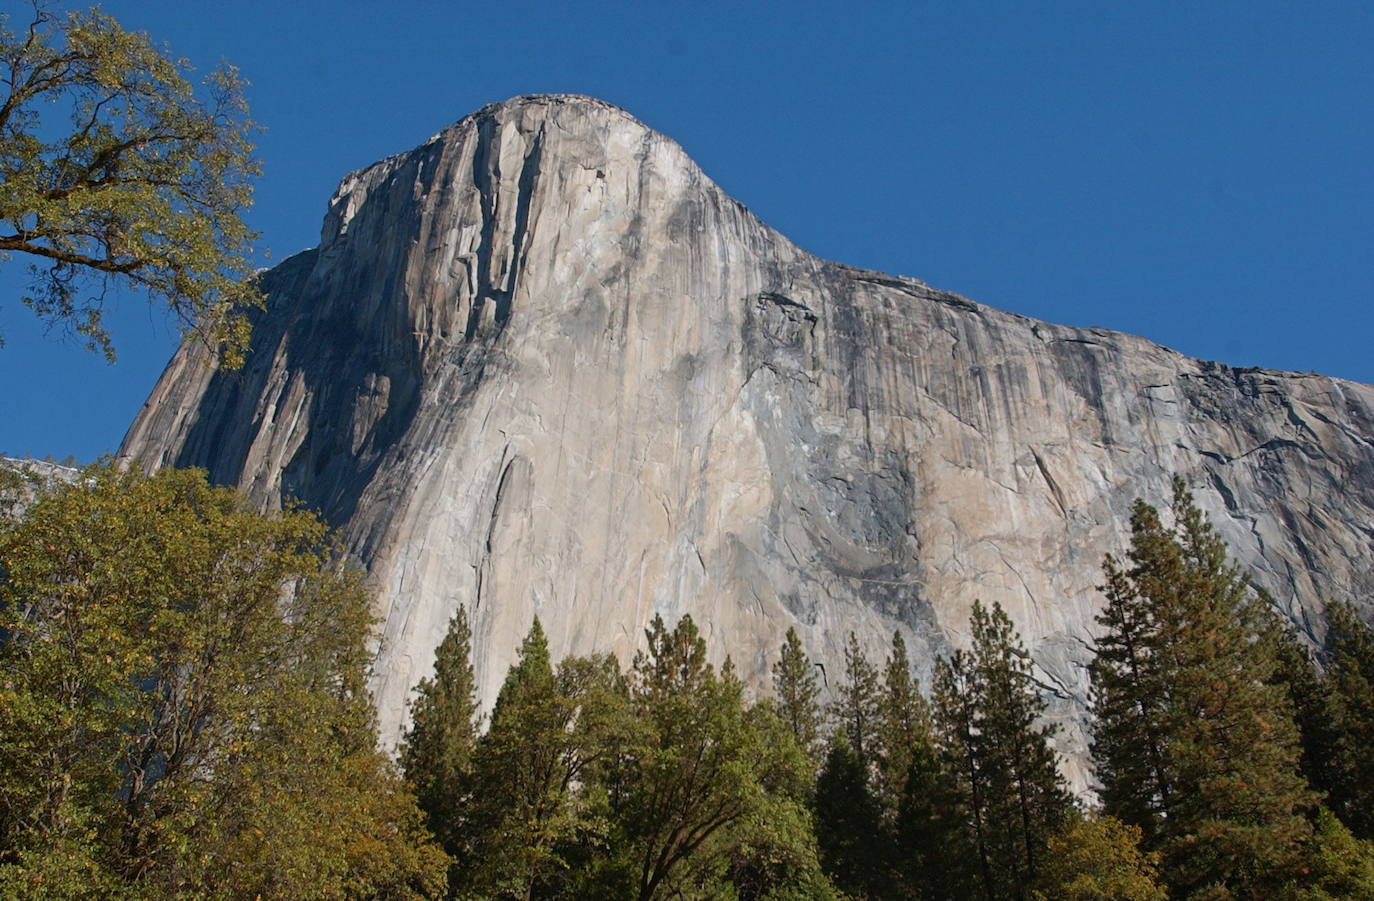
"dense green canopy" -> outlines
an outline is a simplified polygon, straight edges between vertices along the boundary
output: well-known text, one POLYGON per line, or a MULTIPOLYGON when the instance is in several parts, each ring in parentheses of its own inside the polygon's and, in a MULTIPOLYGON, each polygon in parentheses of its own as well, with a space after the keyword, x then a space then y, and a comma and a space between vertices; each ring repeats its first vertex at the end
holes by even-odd
POLYGON ((409 790, 378 752, 369 696, 364 689, 370 631, 369 598, 357 577, 331 568, 327 531, 315 517, 299 511, 264 516, 248 509, 234 491, 209 487, 200 471, 165 471, 150 479, 100 466, 33 503, 22 522, 0 525, 0 897, 401 898, 431 897, 443 888, 444 857, 429 841, 409 790))

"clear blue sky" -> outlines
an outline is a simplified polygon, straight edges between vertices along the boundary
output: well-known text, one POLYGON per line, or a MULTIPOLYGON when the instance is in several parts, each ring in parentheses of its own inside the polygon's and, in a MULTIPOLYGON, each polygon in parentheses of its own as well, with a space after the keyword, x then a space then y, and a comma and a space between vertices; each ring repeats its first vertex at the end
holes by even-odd
MULTIPOLYGON (((524 92, 579 92, 610 100, 679 141, 717 183, 803 247, 828 258, 916 277, 998 307, 1051 321, 1135 332, 1200 358, 1374 380, 1374 5, 1367 3, 853 3, 624 3, 432 2, 108 0, 103 7, 130 28, 144 29, 205 69, 226 58, 247 75, 264 168, 251 221, 276 260, 315 243, 326 201, 342 173, 413 145, 477 107, 524 92)), ((92 458, 115 447, 173 349, 174 331, 139 298, 125 298, 115 321, 120 361, 112 367, 70 343, 44 338, 14 301, 21 260, 0 264, 0 452, 92 458)), ((7 12, 28 5, 0 0, 7 12)))

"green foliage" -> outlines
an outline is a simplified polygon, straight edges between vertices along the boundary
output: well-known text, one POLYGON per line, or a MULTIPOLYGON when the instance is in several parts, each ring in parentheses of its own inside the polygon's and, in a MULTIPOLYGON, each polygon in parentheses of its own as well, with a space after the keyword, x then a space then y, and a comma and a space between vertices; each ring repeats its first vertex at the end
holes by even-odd
POLYGON ((1167 894, 1157 880, 1157 855, 1142 852, 1139 846, 1141 831, 1112 817, 1074 817, 1048 841, 1046 859, 1031 896, 1039 901, 1166 901, 1167 894))
POLYGON ((636 715, 647 728, 644 744, 635 750, 630 789, 619 812, 624 836, 635 864, 632 875, 633 895, 641 899, 696 892, 723 878, 735 828, 765 801, 753 765, 760 751, 756 734, 747 727, 739 685, 718 681, 706 659, 706 647, 690 617, 684 617, 671 632, 658 616, 646 632, 648 648, 636 656, 632 681, 632 698, 636 715))
POLYGON ((1372 901, 1374 897, 1374 844, 1357 838, 1329 810, 1322 808, 1317 815, 1313 838, 1306 852, 1295 897, 1301 901, 1372 901))
POLYGON ((245 309, 260 304, 247 256, 254 235, 240 218, 252 201, 251 179, 259 172, 248 137, 255 125, 247 118, 243 80, 231 66, 212 71, 199 93, 187 79, 188 63, 171 58, 145 34, 124 31, 114 19, 96 9, 62 15, 37 2, 30 21, 0 16, 0 66, 6 73, 0 107, 0 256, 18 252, 33 260, 31 293, 24 300, 41 318, 72 330, 113 360, 113 347, 102 321, 103 298, 110 282, 128 284, 162 303, 212 347, 221 348, 227 365, 239 366, 249 338, 245 309))
POLYGON ((777 711, 787 724, 798 747, 811 759, 819 753, 821 724, 820 689, 815 676, 813 663, 805 653, 795 629, 790 626, 786 633, 779 658, 772 668, 774 693, 776 698, 777 711))
POLYGON ((1339 602, 1328 606, 1329 629, 1326 642, 1328 670, 1328 717, 1336 737, 1329 764, 1331 773, 1328 804, 1357 837, 1374 840, 1374 751, 1374 662, 1374 631, 1360 619, 1351 604, 1339 602))
POLYGON ((868 771, 875 767, 878 751, 878 732, 881 714, 880 682, 878 672, 868 659, 856 635, 851 631, 845 649, 845 677, 830 708, 831 719, 837 730, 844 733, 849 747, 868 771))
POLYGON ((1301 850, 1311 833, 1306 814, 1316 803, 1299 771, 1299 752, 1288 691, 1275 682, 1276 657, 1262 615, 1237 568, 1227 560, 1224 546, 1180 480, 1175 479, 1171 526, 1164 526, 1155 508, 1138 501, 1132 517, 1132 545, 1125 565, 1108 557, 1104 631, 1092 672, 1097 728, 1094 747, 1106 812, 1143 828, 1146 848, 1162 851, 1165 880, 1179 897, 1269 898, 1301 868, 1301 850))
POLYGON ((950 799, 946 820, 951 826, 947 834, 948 850, 946 879, 954 889, 948 897, 973 896, 979 892, 990 898, 994 880, 989 833, 993 825, 988 822, 989 792, 981 757, 979 722, 981 715, 973 663, 966 652, 957 649, 949 658, 937 660, 932 687, 933 728, 939 769, 950 799))
POLYGON ((472 851, 464 843, 472 831, 464 821, 471 789, 472 759, 477 740, 478 709, 475 678, 471 660, 471 633, 464 607, 457 609, 444 638, 436 650, 433 677, 421 680, 411 705, 411 724, 400 749, 400 764, 431 830, 443 845, 446 852, 457 861, 469 859, 472 851))
POLYGON ((519 661, 510 669, 493 710, 491 728, 478 743, 473 761, 473 789, 466 814, 460 815, 468 834, 461 846, 471 849, 455 877, 455 890, 460 897, 491 898, 563 897, 570 863, 602 850, 608 827, 603 795, 592 788, 599 765, 612 750, 624 744, 632 730, 628 717, 628 698, 613 657, 569 658, 553 670, 545 636, 537 618, 521 647, 519 661))
POLYGON ((207 486, 203 473, 166 471, 147 479, 103 465, 37 499, 22 522, 0 526, 0 884, 12 896, 62 896, 50 881, 82 891, 152 897, 421 898, 442 892, 444 857, 429 841, 412 797, 375 749, 376 733, 364 684, 370 623, 367 596, 356 577, 329 568, 327 531, 314 517, 296 511, 266 517, 247 510, 234 492, 207 486))
POLYGON ((900 636, 895 638, 898 662, 888 661, 889 686, 881 682, 878 670, 869 662, 856 635, 851 633, 845 648, 845 674, 829 712, 835 727, 816 786, 814 805, 817 838, 824 869, 837 888, 855 897, 880 897, 885 893, 893 851, 892 834, 898 802, 883 790, 888 787, 884 779, 891 773, 894 786, 904 779, 906 773, 896 774, 897 762, 887 769, 889 751, 899 760, 907 754, 898 734, 904 726, 913 726, 919 714, 912 706, 914 689, 900 636))
POLYGON ((802 798, 810 781, 807 759, 792 738, 790 727, 768 706, 746 710, 742 687, 728 663, 718 678, 706 660, 705 644, 688 616, 670 631, 657 616, 646 633, 647 649, 637 655, 629 681, 631 728, 614 730, 583 791, 603 801, 607 825, 605 841, 574 896, 618 898, 827 897, 828 888, 816 862, 814 842, 802 798))
POLYGON ((904 641, 899 632, 894 632, 891 652, 886 661, 879 699, 879 717, 877 730, 878 764, 877 794, 889 824, 894 821, 905 794, 905 785, 915 756, 927 749, 931 741, 929 708, 913 676, 904 641))
POLYGON ((960 800, 950 776, 942 766, 937 750, 930 739, 916 745, 913 751, 895 827, 893 859, 891 865, 896 896, 930 901, 968 896, 971 892, 968 882, 969 870, 950 860, 954 855, 967 848, 967 841, 961 840, 962 825, 960 800))
POLYGON ((747 815, 736 828, 725 878, 740 901, 755 899, 817 899, 835 898, 834 890, 822 872, 812 820, 807 804, 813 790, 814 768, 811 758, 797 745, 789 723, 768 704, 759 704, 746 712, 747 725, 755 732, 762 757, 756 762, 755 773, 764 793, 761 804, 747 815))
POLYGON ((885 856, 878 842, 882 831, 881 806, 872 791, 869 776, 863 761, 851 747, 844 732, 838 732, 832 740, 816 784, 814 801, 816 838, 824 870, 837 889, 854 898, 874 897, 881 888, 885 856))
POLYGON ((1300 770, 1311 787, 1321 793, 1329 807, 1338 807, 1343 814, 1359 816, 1361 810, 1348 807, 1341 802, 1351 795, 1348 783, 1349 770, 1343 765, 1342 740, 1337 699, 1329 679, 1322 676, 1311 653, 1290 624, 1275 612, 1266 612, 1262 637, 1271 645, 1275 666, 1270 681, 1287 692, 1299 734, 1300 770))
POLYGON ((329 566, 328 534, 316 518, 294 511, 263 517, 192 471, 146 478, 96 466, 75 483, 26 492, 25 519, 0 525, 0 898, 437 898, 450 898, 723 899, 904 899, 1163 899, 1227 899, 1374 898, 1374 848, 1341 820, 1365 823, 1374 635, 1347 605, 1332 605, 1324 678, 1292 634, 1256 602, 1181 485, 1166 529, 1153 509, 1137 504, 1129 565, 1108 560, 1102 655, 1092 669, 1106 816, 1083 818, 1074 811, 1057 770, 1030 661, 1003 609, 974 605, 971 648, 937 662, 932 705, 922 700, 899 634, 880 674, 851 634, 825 760, 818 773, 805 744, 819 729, 815 676, 793 632, 773 670, 778 698, 750 707, 728 656, 718 674, 690 617, 670 629, 656 617, 628 675, 611 656, 569 657, 555 667, 536 619, 496 699, 488 732, 479 738, 470 628, 459 610, 416 697, 400 760, 421 804, 380 754, 364 681, 371 621, 359 579, 329 566), (1292 705, 1300 705, 1306 768, 1328 780, 1331 810, 1318 807, 1300 774, 1292 705))
POLYGON ((1000 604, 989 610, 977 602, 971 618, 973 645, 968 655, 957 653, 937 666, 935 697, 937 739, 962 815, 960 843, 971 850, 983 892, 988 898, 1023 897, 1043 864, 1046 843, 1073 808, 1048 742, 1054 730, 1040 725, 1044 706, 1031 674, 1029 658, 1000 604))

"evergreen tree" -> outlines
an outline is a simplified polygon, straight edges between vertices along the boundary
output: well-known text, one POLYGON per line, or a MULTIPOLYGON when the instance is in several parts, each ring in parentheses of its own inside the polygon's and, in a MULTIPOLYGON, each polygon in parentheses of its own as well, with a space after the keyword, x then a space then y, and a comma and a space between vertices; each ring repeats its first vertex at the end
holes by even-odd
POLYGON ((1374 839, 1374 684, 1374 630, 1364 623, 1350 604, 1338 601, 1328 607, 1328 633, 1325 647, 1328 664, 1330 719, 1336 733, 1333 785, 1328 794, 1328 805, 1358 838, 1374 839))
POLYGON ((1056 759, 1048 743, 1055 729, 1037 724, 1043 716, 1044 704, 1033 679, 1029 657, 1004 610, 996 603, 990 611, 976 603, 972 615, 973 658, 978 707, 978 747, 983 757, 982 770, 987 788, 990 845, 1005 874, 1010 896, 1021 898, 1035 879, 1050 835, 1057 831, 1073 806, 1059 774, 1056 759))
POLYGON ((951 865, 951 858, 961 846, 960 805, 948 775, 942 767, 932 739, 917 743, 912 754, 896 825, 893 888, 893 897, 916 899, 920 901, 940 901, 969 898, 974 894, 968 883, 969 871, 958 865, 951 865))
POLYGON ((854 632, 850 634, 845 650, 845 674, 834 701, 830 704, 830 717, 835 726, 818 779, 814 804, 817 839, 825 871, 839 890, 861 897, 878 897, 885 887, 883 879, 889 857, 886 845, 890 832, 885 828, 882 803, 876 791, 882 738, 883 696, 878 672, 867 658, 854 632))
POLYGON ((1175 478, 1171 526, 1166 527, 1153 507, 1137 501, 1132 518, 1132 545, 1125 565, 1107 560, 1107 609, 1102 616, 1102 653, 1093 666, 1096 755, 1106 812, 1145 829, 1145 847, 1162 851, 1164 879, 1179 897, 1272 897, 1300 872, 1302 850, 1312 831, 1306 816, 1316 800, 1299 771, 1297 735, 1286 690, 1274 682, 1275 657, 1247 584, 1180 479, 1175 478))
POLYGON ((541 894, 548 881, 565 868, 559 848, 577 833, 579 811, 573 789, 585 756, 576 725, 577 700, 563 695, 551 661, 545 635, 537 617, 521 646, 517 662, 510 668, 493 708, 490 728, 477 745, 473 763, 472 855, 457 880, 461 891, 473 897, 527 899, 541 894))
POLYGON ((930 742, 930 717, 929 708, 912 674, 904 640, 899 632, 894 632, 891 652, 886 661, 879 700, 878 737, 878 771, 877 794, 889 822, 894 821, 905 792, 905 784, 915 756, 930 742))
POLYGON ((1341 732, 1337 717, 1338 704, 1330 680, 1321 673, 1314 658, 1291 625, 1272 610, 1265 619, 1263 639, 1270 643, 1276 662, 1271 682, 1285 691, 1291 704, 1299 737, 1300 770, 1310 786, 1324 797, 1328 805, 1337 805, 1350 795, 1342 754, 1341 732))
POLYGON ((814 672, 814 665, 805 653, 794 627, 788 627, 779 659, 772 667, 774 690, 778 713, 789 727, 797 745, 808 758, 813 760, 818 752, 821 724, 821 708, 818 700, 820 691, 814 672))
POLYGON ((848 746, 862 764, 866 773, 870 773, 875 769, 879 738, 878 733, 881 716, 881 698, 878 672, 868 660, 856 635, 851 632, 845 650, 845 676, 836 699, 831 705, 831 717, 837 728, 844 733, 848 746))
POLYGON ((937 670, 937 713, 941 743, 964 813, 965 843, 975 851, 982 891, 987 899, 1025 898, 1043 863, 1045 845, 1072 810, 1072 802, 1057 771, 1055 757, 1047 742, 1054 731, 1038 725, 1044 706, 1031 675, 1029 658, 1003 609, 995 603, 991 610, 976 602, 971 620, 973 643, 970 655, 956 654, 937 670))
POLYGON ((954 889, 948 897, 975 897, 990 901, 1001 901, 989 836, 993 825, 988 820, 989 805, 988 788, 978 729, 980 715, 973 664, 968 654, 957 649, 949 658, 937 660, 932 689, 933 726, 940 772, 947 785, 951 804, 947 878, 954 889))
MULTIPOLYGON (((1103 629, 1090 670, 1094 721, 1092 749, 1104 809, 1123 822, 1143 831, 1147 844, 1153 847, 1157 828, 1177 789, 1165 761, 1166 735, 1165 703, 1169 687, 1159 658, 1151 652, 1156 627, 1151 606, 1140 602, 1129 571, 1110 554, 1105 561, 1104 609, 1096 620, 1103 629)), ((1139 542, 1143 553, 1163 538, 1155 529, 1140 532, 1139 542)))
POLYGON ((882 827, 881 806, 872 791, 869 775, 862 759, 849 745, 846 733, 841 731, 833 737, 816 783, 814 804, 816 839, 824 871, 836 888, 851 898, 878 898, 885 881, 881 878, 887 861, 880 844, 882 827))
POLYGON ((413 788, 431 830, 455 860, 466 860, 471 852, 462 842, 468 831, 464 825, 469 799, 472 759, 477 739, 478 708, 475 678, 471 660, 471 634, 465 608, 459 606, 436 653, 433 677, 421 680, 411 705, 411 725, 404 737, 399 756, 402 770, 413 788))

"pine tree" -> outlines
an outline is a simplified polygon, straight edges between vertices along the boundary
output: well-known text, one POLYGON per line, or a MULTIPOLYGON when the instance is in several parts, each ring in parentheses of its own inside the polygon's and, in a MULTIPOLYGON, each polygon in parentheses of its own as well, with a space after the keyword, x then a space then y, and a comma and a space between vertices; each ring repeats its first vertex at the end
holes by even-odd
POLYGON ((1275 660, 1275 668, 1270 681, 1285 691, 1290 702, 1299 736, 1300 770, 1310 786, 1324 797, 1328 805, 1338 804, 1350 795, 1342 759, 1341 729, 1337 719, 1338 702, 1330 680, 1320 671, 1314 658, 1293 627, 1275 611, 1270 611, 1264 624, 1264 640, 1270 643, 1275 660))
POLYGON ((898 814, 895 835, 894 897, 933 901, 968 898, 974 894, 968 882, 969 871, 958 865, 951 865, 951 860, 962 847, 959 799, 931 739, 914 747, 898 814))
POLYGON ((1226 557, 1225 548, 1180 479, 1175 478, 1171 527, 1165 527, 1155 509, 1139 501, 1134 508, 1128 565, 1107 561, 1107 609, 1101 618, 1103 654, 1092 667, 1097 722, 1094 751, 1103 785, 1105 812, 1145 828, 1145 848, 1162 852, 1164 877, 1174 893, 1184 897, 1206 890, 1240 898, 1271 897, 1299 874, 1302 849, 1312 830, 1305 816, 1316 800, 1300 773, 1297 735, 1286 690, 1274 683, 1275 657, 1246 580, 1226 557))
POLYGON ((1005 873, 1011 897, 1022 898, 1043 863, 1044 846, 1073 806, 1058 771, 1055 756, 1048 743, 1055 729, 1039 725, 1045 707, 1032 677, 1029 657, 1004 610, 996 603, 990 611, 976 603, 972 614, 973 659, 979 709, 977 742, 984 759, 982 768, 988 790, 991 848, 1005 873))
POLYGON ((536 617, 521 646, 517 662, 510 668, 493 708, 490 729, 479 742, 474 755, 473 800, 471 805, 472 851, 468 864, 454 881, 477 897, 530 898, 548 876, 563 869, 557 846, 576 829, 570 762, 576 755, 573 725, 574 704, 561 694, 542 627, 536 617))
POLYGON ((840 731, 832 739, 816 783, 814 804, 816 839, 824 871, 836 888, 853 898, 880 898, 884 882, 882 876, 887 860, 880 843, 882 825, 881 806, 872 791, 869 775, 862 759, 850 746, 845 732, 840 731))
MULTIPOLYGON (((1164 707, 1168 692, 1167 675, 1161 671, 1161 661, 1151 650, 1155 626, 1151 607, 1140 602, 1128 570, 1109 554, 1104 562, 1106 603, 1097 621, 1103 628, 1090 669, 1094 720, 1092 751, 1101 787, 1100 794, 1104 809, 1121 821, 1142 831, 1148 845, 1153 846, 1156 829, 1176 790, 1164 758, 1167 726, 1164 707)), ((1161 539, 1154 527, 1139 532, 1142 551, 1161 539)), ((1134 519, 1143 525, 1151 522, 1153 512, 1138 508, 1134 519)))
POLYGON ((1337 735, 1334 769, 1337 773, 1327 801, 1335 814, 1361 839, 1374 839, 1374 743, 1374 630, 1364 623, 1350 604, 1338 601, 1328 607, 1328 633, 1325 646, 1328 666, 1330 717, 1337 735))
POLYGON ((875 767, 878 750, 878 732, 881 715, 881 704, 879 678, 877 671, 867 658, 856 635, 851 632, 845 650, 845 677, 835 700, 831 705, 831 718, 839 730, 844 732, 849 747, 863 765, 865 772, 871 773, 875 767))
POLYGON ((982 892, 987 899, 1025 898, 1043 862, 1045 845, 1072 810, 1072 803, 1059 775, 1054 754, 1047 743, 1054 730, 1038 725, 1045 709, 1031 675, 1029 658, 1003 609, 995 603, 991 610, 976 602, 971 620, 973 644, 969 655, 957 653, 937 668, 936 709, 941 749, 963 810, 964 843, 974 850, 982 892))
POLYGON ((948 879, 955 889, 964 888, 964 892, 952 891, 948 897, 977 897, 987 901, 1000 901, 999 884, 995 874, 990 836, 988 785, 978 731, 979 709, 973 663, 966 652, 957 650, 947 658, 937 660, 932 689, 932 707, 938 764, 951 799, 948 879))
POLYGON ((811 660, 807 656, 795 629, 790 626, 786 634, 779 659, 772 667, 774 689, 778 713, 789 727, 798 746, 808 758, 814 761, 818 752, 821 724, 821 707, 818 700, 820 692, 811 660))
POLYGON ((835 725, 818 779, 814 807, 817 839, 825 872, 841 891, 861 897, 880 897, 888 858, 882 805, 876 791, 881 740, 882 698, 878 672, 867 658, 854 632, 850 634, 845 650, 845 675, 829 711, 835 725))
POLYGON ((463 822, 469 799, 472 757, 477 740, 478 712, 475 678, 471 660, 471 634, 465 608, 459 606, 436 652, 433 677, 421 680, 411 705, 411 725, 404 737, 399 756, 402 770, 413 788, 431 830, 452 857, 460 860, 469 857, 470 849, 463 847, 463 822))
POLYGON ((877 793, 889 823, 894 820, 905 793, 905 784, 915 756, 930 743, 930 715, 928 706, 911 671, 905 643, 899 632, 894 632, 891 652, 886 661, 879 700, 878 737, 878 770, 877 793))

